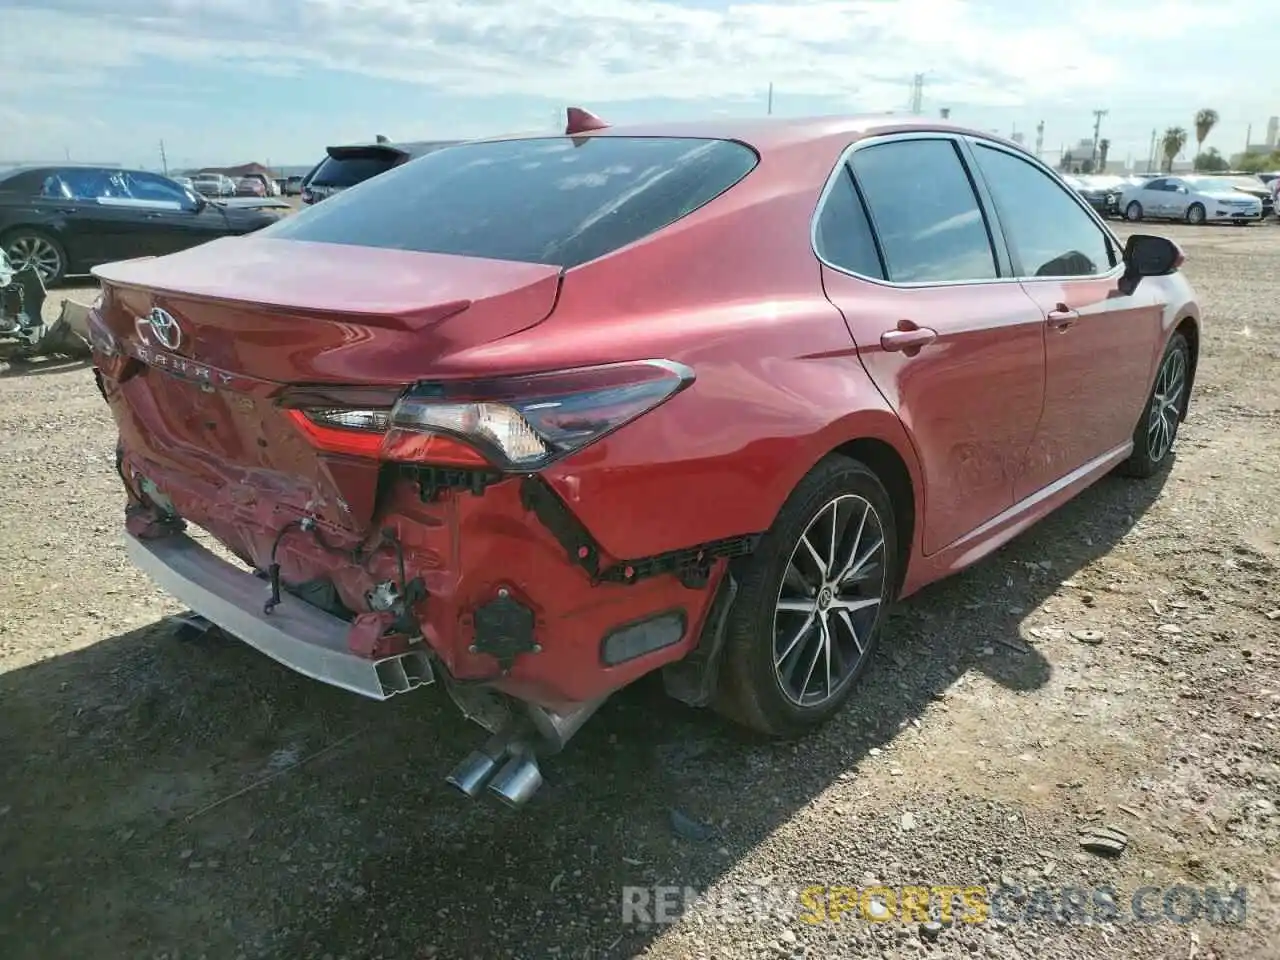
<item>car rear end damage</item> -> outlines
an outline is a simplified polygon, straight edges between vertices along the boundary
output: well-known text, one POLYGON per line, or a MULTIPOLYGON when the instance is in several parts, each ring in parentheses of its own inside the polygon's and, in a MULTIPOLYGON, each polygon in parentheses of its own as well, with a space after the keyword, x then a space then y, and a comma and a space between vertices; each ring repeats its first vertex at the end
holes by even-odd
MULTIPOLYGON (((464 302, 444 296, 411 310, 384 298, 377 313, 321 313, 304 304, 266 313, 229 304, 191 281, 181 294, 143 285, 152 267, 143 261, 102 270, 106 296, 90 319, 98 382, 119 428, 119 470, 128 493, 127 547, 135 563, 200 616, 304 676, 380 701, 441 680, 464 706, 489 687, 517 700, 514 720, 485 722, 497 739, 454 780, 470 796, 488 785, 505 802, 523 803, 541 781, 536 757, 557 747, 555 729, 573 731, 611 691, 686 653, 695 644, 724 560, 749 550, 750 540, 737 539, 649 557, 614 557, 577 521, 572 506, 539 473, 681 392, 692 381, 692 371, 664 360, 623 363, 530 376, 461 381, 409 381, 398 333, 413 326, 420 359, 450 348, 447 318, 476 310, 471 334, 495 335, 482 299, 464 302), (209 533, 243 563, 239 568, 202 547, 188 532, 188 523, 209 533), (354 386, 313 381, 349 368, 383 382, 354 386), (290 363, 313 382, 280 382, 261 375, 290 363), (217 367, 178 352, 225 359, 233 368, 217 367)), ((507 330, 542 320, 554 295, 533 296, 520 270, 512 288, 495 292, 507 330)))
MULTIPOLYGON (((99 267, 105 293, 90 322, 98 383, 119 427, 119 472, 127 491, 128 550, 136 563, 201 617, 307 677, 380 701, 436 682, 493 738, 462 764, 450 782, 469 795, 489 791, 518 805, 542 782, 536 757, 559 749, 611 692, 686 655, 696 646, 730 559, 751 552, 757 536, 732 529, 654 530, 600 543, 589 526, 639 498, 655 502, 670 485, 669 471, 647 464, 654 428, 630 426, 680 398, 695 379, 691 368, 662 358, 549 363, 526 359, 530 333, 555 313, 567 271, 684 217, 751 170, 754 152, 724 141, 645 141, 645 164, 619 165, 632 146, 553 139, 488 145, 497 173, 456 151, 440 151, 251 237, 212 243, 172 256, 99 267), (555 209, 516 233, 507 229, 509 177, 532 169, 559 182, 555 209), (241 563, 234 565, 200 546, 190 527, 205 531, 241 563), (508 355, 482 365, 458 359, 509 345, 508 355), (422 170, 443 169, 438 185, 421 190, 422 170), (628 213, 650 189, 658 198, 628 213)), ((707 699, 697 668, 675 683, 687 701, 707 699)))

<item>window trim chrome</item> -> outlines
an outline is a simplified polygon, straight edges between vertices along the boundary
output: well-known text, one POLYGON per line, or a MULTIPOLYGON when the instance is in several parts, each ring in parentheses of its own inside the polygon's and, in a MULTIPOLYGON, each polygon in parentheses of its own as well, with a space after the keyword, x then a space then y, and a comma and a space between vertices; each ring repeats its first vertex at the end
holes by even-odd
MULTIPOLYGON (((1104 280, 1119 278, 1124 272, 1123 246, 1116 235, 1094 210, 1063 183, 1057 173, 1037 158, 1026 152, 1013 150, 998 141, 976 134, 939 129, 876 134, 857 139, 843 149, 828 175, 821 191, 810 220, 810 249, 819 263, 841 274, 868 283, 892 289, 912 290, 996 284, 1104 280), (869 277, 831 262, 819 251, 818 236, 819 220, 843 170, 857 151, 871 146, 914 140, 948 140, 955 146, 966 176, 970 181, 991 242, 997 271, 1005 261, 1012 267, 1012 257, 1008 239, 984 179, 980 184, 981 170, 970 169, 977 161, 969 155, 975 145, 990 146, 1026 161, 1055 179, 1115 247, 1119 261, 1108 273, 1083 276, 1042 277, 1013 275, 982 279, 899 282, 883 278, 869 277)), ((881 243, 872 220, 870 226, 877 243, 881 243)))

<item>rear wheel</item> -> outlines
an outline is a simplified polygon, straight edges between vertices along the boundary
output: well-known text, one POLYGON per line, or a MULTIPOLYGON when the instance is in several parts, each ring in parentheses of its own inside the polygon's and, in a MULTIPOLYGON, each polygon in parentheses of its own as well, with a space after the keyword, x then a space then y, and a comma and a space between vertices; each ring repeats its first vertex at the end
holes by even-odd
POLYGON ((732 719, 772 736, 795 737, 811 731, 838 711, 869 664, 896 584, 898 557, 892 504, 879 478, 861 462, 834 455, 823 461, 799 484, 742 572, 741 588, 728 619, 724 671, 717 707, 732 719))
POLYGON ((1186 219, 1189 224, 1198 225, 1203 224, 1206 218, 1206 214, 1204 206, 1198 202, 1190 205, 1186 213, 1186 219))
POLYGON ((1143 217, 1143 209, 1140 203, 1136 201, 1132 201, 1126 207, 1124 212, 1126 220, 1133 222, 1140 221, 1143 217))
POLYGON ((1149 398, 1133 434, 1134 449, 1123 469, 1129 476, 1146 477, 1154 475, 1168 462, 1185 406, 1190 368, 1190 352, 1185 336, 1175 332, 1166 348, 1149 398))

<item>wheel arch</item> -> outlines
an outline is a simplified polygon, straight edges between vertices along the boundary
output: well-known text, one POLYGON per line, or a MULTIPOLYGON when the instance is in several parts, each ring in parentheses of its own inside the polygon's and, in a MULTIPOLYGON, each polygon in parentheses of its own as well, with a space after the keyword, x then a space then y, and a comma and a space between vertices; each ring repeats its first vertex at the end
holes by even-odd
POLYGON ((830 453, 858 460, 874 472, 886 489, 894 512, 897 554, 899 559, 894 595, 901 591, 913 552, 917 523, 917 498, 911 470, 900 452, 885 440, 873 437, 862 437, 844 442, 830 453))
POLYGON ((1185 421, 1189 411, 1191 393, 1194 387, 1198 364, 1200 345, 1200 328, 1196 318, 1190 315, 1186 315, 1176 323, 1173 333, 1182 334, 1188 345, 1190 358, 1187 387, 1183 397, 1179 420, 1185 421))
POLYGON ((922 530, 926 496, 918 457, 904 426, 896 414, 887 408, 881 409, 865 409, 842 418, 811 438, 803 454, 790 462, 789 469, 779 476, 772 499, 770 525, 774 522, 791 494, 807 475, 823 460, 834 455, 858 460, 875 473, 885 487, 894 511, 899 564, 895 594, 901 589, 913 560, 920 555, 917 545, 922 530))

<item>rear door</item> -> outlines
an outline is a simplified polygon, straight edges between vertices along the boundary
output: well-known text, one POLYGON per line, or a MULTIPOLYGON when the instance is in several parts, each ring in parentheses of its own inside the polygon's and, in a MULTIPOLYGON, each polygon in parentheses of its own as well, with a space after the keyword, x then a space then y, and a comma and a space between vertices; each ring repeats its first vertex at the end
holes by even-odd
POLYGON ((997 516, 1013 504, 1014 480, 1040 417, 1044 385, 1044 315, 1019 284, 1008 280, 1007 256, 984 211, 956 138, 933 134, 878 138, 856 144, 829 184, 817 222, 816 239, 826 294, 843 313, 864 367, 907 427, 922 466, 925 486, 924 552, 932 554, 997 516))
POLYGON ((1044 409, 1024 470, 1016 480, 1015 497, 1019 501, 1118 448, 1130 439, 1145 400, 1152 356, 1161 335, 1162 312, 1153 284, 1140 284, 1132 295, 1123 295, 1117 286, 1124 267, 1117 241, 1090 210, 1041 165, 1028 156, 988 141, 970 140, 975 165, 986 181, 1007 243, 1015 276, 1046 316, 1046 373, 1044 409))
POLYGON ((1144 215, 1151 217, 1158 217, 1163 215, 1162 207, 1165 203, 1166 197, 1164 190, 1165 178, 1157 178, 1147 182, 1134 192, 1130 201, 1135 200, 1140 204, 1144 215))

